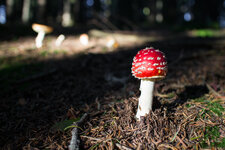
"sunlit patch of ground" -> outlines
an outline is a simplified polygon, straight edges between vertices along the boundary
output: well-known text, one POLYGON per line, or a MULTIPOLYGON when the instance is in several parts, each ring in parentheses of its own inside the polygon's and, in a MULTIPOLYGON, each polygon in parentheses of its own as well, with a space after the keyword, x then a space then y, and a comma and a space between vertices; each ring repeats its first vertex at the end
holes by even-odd
POLYGON ((216 30, 214 29, 215 30, 211 29, 197 29, 195 30, 187 31, 188 35, 192 37, 203 37, 201 38, 210 37, 222 37, 220 36, 224 37, 225 35, 225 29, 216 30))
POLYGON ((104 53, 114 51, 120 48, 124 48, 135 47, 144 43, 152 41, 157 38, 150 35, 152 34, 147 35, 135 34, 129 34, 105 32, 100 31, 96 30, 91 30, 89 33, 89 41, 87 45, 83 45, 79 39, 80 35, 73 36, 71 35, 65 36, 65 39, 60 46, 56 46, 55 41, 56 43, 57 36, 47 35, 43 42, 43 47, 39 49, 35 47, 35 37, 22 37, 17 40, 11 41, 10 42, 6 41, 0 42, 0 57, 14 57, 18 56, 29 57, 29 56, 36 57, 49 56, 57 54, 62 54, 67 56, 72 55, 79 53, 104 53))

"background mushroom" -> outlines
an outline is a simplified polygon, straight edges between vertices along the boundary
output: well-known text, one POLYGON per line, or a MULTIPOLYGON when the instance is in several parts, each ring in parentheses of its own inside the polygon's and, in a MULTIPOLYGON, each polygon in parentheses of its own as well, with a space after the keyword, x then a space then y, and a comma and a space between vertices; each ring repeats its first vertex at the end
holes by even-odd
POLYGON ((57 38, 55 42, 55 44, 58 48, 60 46, 65 39, 65 36, 62 34, 60 34, 57 38))
POLYGON ((165 58, 165 56, 162 52, 151 47, 150 48, 146 48, 139 51, 135 57, 134 57, 132 65, 132 72, 133 76, 141 80, 140 88, 141 94, 139 98, 138 108, 136 116, 139 121, 141 117, 142 116, 146 116, 144 115, 149 114, 149 112, 152 108, 153 96, 154 86, 154 82, 162 79, 166 76, 167 70, 167 62, 165 58))
POLYGON ((81 44, 85 46, 87 46, 89 42, 89 36, 86 34, 81 34, 79 39, 81 44))
POLYGON ((38 33, 37 38, 36 36, 35 43, 37 48, 41 48, 43 44, 42 45, 45 34, 50 33, 53 31, 53 28, 42 24, 33 23, 35 24, 32 24, 32 29, 36 32, 38 33))

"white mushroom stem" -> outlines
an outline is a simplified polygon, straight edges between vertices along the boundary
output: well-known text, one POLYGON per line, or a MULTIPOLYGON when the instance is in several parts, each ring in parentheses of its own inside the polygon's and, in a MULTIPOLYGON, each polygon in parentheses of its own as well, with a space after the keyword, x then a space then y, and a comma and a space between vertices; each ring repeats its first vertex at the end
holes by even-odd
POLYGON ((154 83, 153 81, 147 80, 141 80, 140 88, 141 94, 139 98, 138 109, 136 116, 137 119, 140 120, 141 116, 146 116, 144 115, 149 114, 149 111, 152 110, 153 99, 154 83))
POLYGON ((55 44, 58 48, 60 46, 65 39, 65 36, 62 34, 60 34, 57 38, 55 42, 55 44))
POLYGON ((42 47, 42 43, 45 35, 45 32, 44 31, 40 31, 39 33, 38 31, 38 34, 35 40, 36 46, 37 48, 41 48, 42 47))

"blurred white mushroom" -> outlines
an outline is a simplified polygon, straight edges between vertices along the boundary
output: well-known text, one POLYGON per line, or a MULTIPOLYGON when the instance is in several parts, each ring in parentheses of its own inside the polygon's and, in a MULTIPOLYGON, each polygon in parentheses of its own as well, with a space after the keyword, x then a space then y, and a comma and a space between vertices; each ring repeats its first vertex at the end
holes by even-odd
POLYGON ((109 48, 117 48, 118 47, 118 43, 114 38, 110 37, 109 37, 106 39, 107 43, 106 41, 106 46, 109 48))
POLYGON ((32 24, 32 28, 35 32, 39 33, 38 34, 35 40, 36 46, 37 48, 41 48, 43 44, 42 45, 45 34, 50 33, 53 31, 53 28, 42 24, 33 23, 35 24, 32 24))
POLYGON ((60 34, 57 38, 55 42, 55 44, 58 48, 60 46, 65 39, 65 36, 62 34, 60 34))
POLYGON ((81 34, 79 39, 81 44, 85 46, 87 46, 89 41, 89 38, 87 34, 81 34))

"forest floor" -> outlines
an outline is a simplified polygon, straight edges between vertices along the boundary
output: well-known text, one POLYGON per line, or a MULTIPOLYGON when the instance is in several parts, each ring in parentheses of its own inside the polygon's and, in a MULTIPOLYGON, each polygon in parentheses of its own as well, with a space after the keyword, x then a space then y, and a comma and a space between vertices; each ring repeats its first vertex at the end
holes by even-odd
POLYGON ((165 31, 133 32, 105 32, 92 30, 89 32, 90 42, 85 46, 79 42, 79 35, 68 35, 60 47, 54 45, 57 36, 47 35, 42 48, 36 50, 34 42, 35 36, 27 36, 0 42, 0 119, 0 148, 5 149, 30 149, 34 150, 43 149, 68 149, 72 137, 71 130, 80 140, 80 149, 122 149, 126 150, 135 149, 170 149, 174 150, 181 149, 199 149, 204 148, 221 149, 225 148, 225 35, 223 30, 216 31, 206 30, 200 30, 177 33, 165 31), (139 50, 151 46, 159 49, 165 53, 168 63, 168 75, 164 80, 156 82, 155 86, 153 110, 147 117, 138 122, 135 118, 138 100, 140 93, 139 88, 140 80, 134 78, 131 74, 131 66, 133 58, 139 50), (115 43, 110 47, 105 46, 112 38, 115 43))

